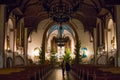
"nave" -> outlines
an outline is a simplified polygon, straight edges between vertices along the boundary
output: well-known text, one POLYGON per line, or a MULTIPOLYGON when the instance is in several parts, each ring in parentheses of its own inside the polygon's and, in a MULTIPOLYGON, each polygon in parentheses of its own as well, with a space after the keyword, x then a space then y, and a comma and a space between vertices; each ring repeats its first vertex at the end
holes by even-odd
POLYGON ((24 66, 20 67, 21 66, 13 68, 0 69, 0 80, 75 80, 71 74, 71 70, 69 73, 69 77, 66 72, 65 70, 65 74, 66 75, 62 76, 62 71, 61 67, 56 67, 58 68, 51 66, 53 65, 31 65, 33 66, 22 67, 24 66))
POLYGON ((63 61, 69 62, 71 66, 71 76, 69 76, 69 80, 74 80, 72 76, 77 80, 120 80, 120 26, 120 0, 0 0, 0 80, 54 80, 52 79, 59 80, 67 80, 67 75, 63 78, 61 74, 61 69, 54 69, 54 66, 59 65, 63 61))
POLYGON ((47 80, 75 80, 73 76, 72 76, 70 72, 69 77, 66 75, 66 71, 65 73, 65 76, 62 76, 62 69, 60 68, 56 68, 52 71, 53 72, 49 74, 47 78, 47 80))
POLYGON ((73 64, 75 65, 71 65, 71 69, 69 75, 70 76, 66 76, 66 72, 64 78, 62 75, 62 70, 61 68, 57 68, 52 65, 33 65, 24 67, 22 66, 12 68, 8 68, 0 69, 0 80, 120 80, 120 68, 115 67, 111 66, 97 65, 86 64, 82 65, 84 64, 78 64, 80 65, 73 64))

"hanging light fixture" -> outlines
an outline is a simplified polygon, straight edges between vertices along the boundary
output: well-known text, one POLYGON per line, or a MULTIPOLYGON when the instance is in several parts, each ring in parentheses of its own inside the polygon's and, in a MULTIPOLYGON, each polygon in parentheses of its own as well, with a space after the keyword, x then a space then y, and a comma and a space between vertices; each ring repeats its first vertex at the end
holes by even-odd
POLYGON ((53 21, 61 23, 66 22, 70 20, 71 16, 72 13, 76 12, 79 7, 80 1, 78 0, 69 0, 71 1, 63 0, 45 0, 43 4, 43 5, 49 16, 49 17, 53 19, 53 21))
POLYGON ((58 30, 58 36, 53 38, 56 44, 61 47, 64 46, 65 46, 65 44, 69 39, 69 37, 65 36, 62 35, 63 31, 63 29, 61 25, 60 26, 58 30))
POLYGON ((55 37, 53 38, 56 44, 61 47, 62 46, 64 46, 66 42, 67 42, 69 38, 65 36, 62 36, 62 31, 63 27, 62 29, 62 23, 68 22, 72 16, 71 15, 75 12, 76 12, 79 7, 80 3, 80 0, 44 0, 43 2, 43 6, 45 10, 46 11, 47 11, 49 18, 50 18, 54 21, 60 24, 60 27, 58 31, 59 32, 57 37, 55 37))

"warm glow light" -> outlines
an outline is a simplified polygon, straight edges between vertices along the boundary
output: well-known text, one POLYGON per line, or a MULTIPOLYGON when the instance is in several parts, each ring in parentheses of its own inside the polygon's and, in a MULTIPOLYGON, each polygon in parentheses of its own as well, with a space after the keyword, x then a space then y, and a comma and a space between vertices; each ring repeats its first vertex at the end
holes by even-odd
POLYGON ((40 48, 38 47, 34 48, 34 50, 32 51, 32 55, 30 56, 33 60, 36 64, 37 63, 39 59, 40 48))
POLYGON ((46 60, 50 60, 50 53, 45 53, 45 56, 46 60))
POLYGON ((58 54, 60 54, 60 56, 64 56, 65 54, 65 47, 59 47, 58 45, 58 54))
POLYGON ((35 50, 34 53, 35 56, 38 56, 39 54, 39 50, 35 50))
POLYGON ((70 55, 73 60, 75 57, 75 56, 72 52, 70 55))
POLYGON ((7 50, 10 50, 10 47, 8 47, 7 50))
POLYGON ((40 50, 38 47, 34 49, 34 54, 35 56, 39 56, 40 50))
POLYGON ((86 52, 87 57, 88 56, 90 56, 90 53, 88 49, 86 52))

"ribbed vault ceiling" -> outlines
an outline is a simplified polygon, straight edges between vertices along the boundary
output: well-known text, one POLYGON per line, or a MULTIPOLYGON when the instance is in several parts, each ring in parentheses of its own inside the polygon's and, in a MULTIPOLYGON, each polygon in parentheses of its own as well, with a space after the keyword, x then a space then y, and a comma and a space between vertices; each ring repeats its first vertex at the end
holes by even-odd
MULTIPOLYGON (((1 0, 0 3, 3 3, 7 4, 7 15, 8 13, 7 17, 13 10, 14 15, 16 16, 19 21, 20 18, 24 18, 25 22, 25 27, 36 28, 39 22, 45 19, 49 18, 47 13, 44 8, 44 4, 48 4, 48 2, 51 6, 58 3, 60 1, 58 0, 3 0, 3 2, 1 0)), ((78 9, 75 13, 71 15, 71 18, 73 18, 77 19, 81 21, 85 27, 85 29, 87 29, 89 30, 96 26, 96 21, 97 17, 100 17, 105 15, 109 12, 112 12, 112 6, 108 5, 106 5, 105 0, 80 0, 80 4, 78 9)), ((77 3, 75 2, 79 0, 74 1, 76 0, 64 0, 62 1, 70 6, 72 6, 75 4, 77 3)))

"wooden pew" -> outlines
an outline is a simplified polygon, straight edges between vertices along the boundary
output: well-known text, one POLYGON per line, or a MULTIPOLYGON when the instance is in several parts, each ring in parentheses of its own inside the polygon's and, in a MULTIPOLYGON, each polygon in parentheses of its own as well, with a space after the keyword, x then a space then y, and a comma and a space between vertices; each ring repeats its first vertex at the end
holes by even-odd
POLYGON ((114 79, 120 80, 120 76, 119 78, 120 74, 120 69, 116 68, 112 67, 114 68, 108 67, 110 66, 96 65, 91 65, 89 64, 85 65, 87 64, 83 65, 85 64, 82 64, 78 65, 72 65, 72 69, 71 69, 74 76, 75 76, 76 80, 116 80, 114 79), (106 79, 103 79, 104 78, 106 79))
POLYGON ((43 78, 52 68, 52 66, 50 65, 33 65, 29 66, 25 66, 12 68, 0 69, 0 80, 43 80, 43 78))

